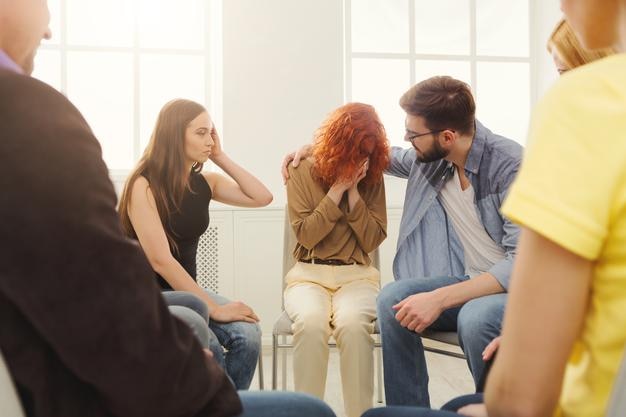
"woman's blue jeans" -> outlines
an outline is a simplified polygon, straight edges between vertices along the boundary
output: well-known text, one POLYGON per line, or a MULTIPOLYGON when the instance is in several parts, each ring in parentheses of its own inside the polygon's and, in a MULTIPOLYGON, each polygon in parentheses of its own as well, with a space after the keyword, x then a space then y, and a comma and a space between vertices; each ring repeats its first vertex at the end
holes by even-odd
MULTIPOLYGON (((163 296, 172 314, 184 321, 191 327, 203 346, 210 349, 213 353, 214 357, 225 370, 238 390, 245 390, 249 388, 254 375, 261 346, 261 330, 257 324, 244 322, 221 323, 210 320, 206 303, 192 293, 180 291, 164 291, 163 296)), ((219 305, 228 304, 230 300, 208 291, 210 297, 219 305)))

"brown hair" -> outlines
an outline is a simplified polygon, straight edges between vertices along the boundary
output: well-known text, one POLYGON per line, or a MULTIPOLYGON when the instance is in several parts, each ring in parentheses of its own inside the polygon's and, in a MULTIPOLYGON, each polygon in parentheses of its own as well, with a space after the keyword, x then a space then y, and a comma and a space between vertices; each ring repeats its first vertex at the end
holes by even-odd
MULTIPOLYGON (((136 234, 129 217, 129 209, 133 185, 139 176, 143 176, 148 180, 150 189, 154 197, 161 222, 164 227, 171 250, 177 251, 177 246, 166 226, 172 213, 179 210, 185 189, 189 187, 189 178, 190 172, 185 172, 185 156, 184 149, 185 131, 189 123, 207 110, 201 105, 189 100, 178 99, 169 102, 161 109, 148 145, 145 150, 143 155, 125 183, 118 209, 123 229, 128 236, 135 238, 136 234)), ((200 172, 203 164, 195 163, 192 168, 192 172, 200 172)))
POLYGON ((314 175, 323 185, 330 186, 337 180, 349 180, 361 168, 361 164, 365 158, 369 158, 369 167, 366 175, 362 182, 368 184, 374 184, 382 181, 382 174, 389 162, 389 144, 384 128, 372 106, 361 103, 348 103, 338 108, 331 113, 315 134, 314 144, 312 155, 315 160, 314 167, 314 175))
POLYGON ((465 83, 448 76, 435 76, 420 82, 412 87, 401 96, 399 103, 403 110, 409 115, 423 117, 428 128, 434 130, 453 129, 462 133, 470 133, 474 131, 475 115, 475 103, 469 86, 465 83))
POLYGON ((576 35, 573 29, 565 19, 561 19, 556 26, 547 43, 547 48, 550 53, 555 52, 563 63, 568 69, 572 69, 613 54, 617 52, 611 48, 607 48, 595 50, 590 50, 583 48, 576 35))

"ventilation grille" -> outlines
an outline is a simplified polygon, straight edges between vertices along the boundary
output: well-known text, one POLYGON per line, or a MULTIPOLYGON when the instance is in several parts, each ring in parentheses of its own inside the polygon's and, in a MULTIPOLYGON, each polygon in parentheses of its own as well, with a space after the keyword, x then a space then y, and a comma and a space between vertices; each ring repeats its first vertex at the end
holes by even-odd
POLYGON ((201 288, 207 289, 215 293, 219 293, 219 258, 218 241, 219 237, 218 228, 214 226, 207 229, 205 233, 201 236, 199 241, 196 260, 197 266, 197 282, 201 288))

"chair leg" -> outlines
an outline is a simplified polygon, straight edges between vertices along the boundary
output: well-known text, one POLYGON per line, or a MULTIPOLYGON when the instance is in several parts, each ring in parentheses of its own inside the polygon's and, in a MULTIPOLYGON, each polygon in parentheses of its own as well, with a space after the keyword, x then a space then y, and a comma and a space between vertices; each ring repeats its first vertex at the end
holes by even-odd
POLYGON ((259 388, 260 390, 264 390, 264 379, 263 358, 263 352, 262 345, 259 353, 258 364, 259 384, 259 388))
MULTIPOLYGON (((287 390, 287 351, 283 347, 282 352, 282 390, 285 391, 287 390)), ((283 336, 283 345, 286 344, 286 336, 283 336)))
POLYGON ((278 336, 274 334, 272 336, 272 390, 276 390, 277 388, 277 364, 278 336))
POLYGON ((377 402, 381 404, 383 403, 383 389, 382 366, 382 347, 377 349, 377 354, 375 354, 375 358, 377 371, 376 370, 377 376, 377 402))

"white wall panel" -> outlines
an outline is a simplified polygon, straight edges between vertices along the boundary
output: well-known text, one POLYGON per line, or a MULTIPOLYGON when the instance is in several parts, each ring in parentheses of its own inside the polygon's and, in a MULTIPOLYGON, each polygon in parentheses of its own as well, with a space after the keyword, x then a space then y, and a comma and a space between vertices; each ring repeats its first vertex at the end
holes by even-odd
MULTIPOLYGON (((233 212, 230 210, 211 210, 209 230, 203 237, 209 235, 211 241, 216 240, 210 244, 203 247, 199 246, 198 257, 207 257, 208 274, 212 276, 213 274, 217 275, 217 289, 218 293, 232 299, 236 295, 235 282, 233 278, 234 274, 234 257, 233 212), (212 249, 205 253, 200 252, 202 249, 212 249)), ((198 275, 202 272, 200 268, 201 264, 198 258, 197 263, 198 269, 198 275)))
POLYGON ((253 211, 235 211, 234 216, 234 278, 235 298, 244 302, 252 307, 261 319, 261 326, 266 342, 271 335, 274 321, 279 315, 282 310, 282 293, 283 237, 284 209, 268 209, 253 211))
POLYGON ((291 0, 228 0, 223 2, 223 140, 226 151, 233 159, 257 175, 274 193, 274 207, 283 207, 286 200, 280 172, 280 164, 285 154, 310 141, 314 132, 329 112, 343 103, 343 2, 338 0, 295 1, 291 0))

